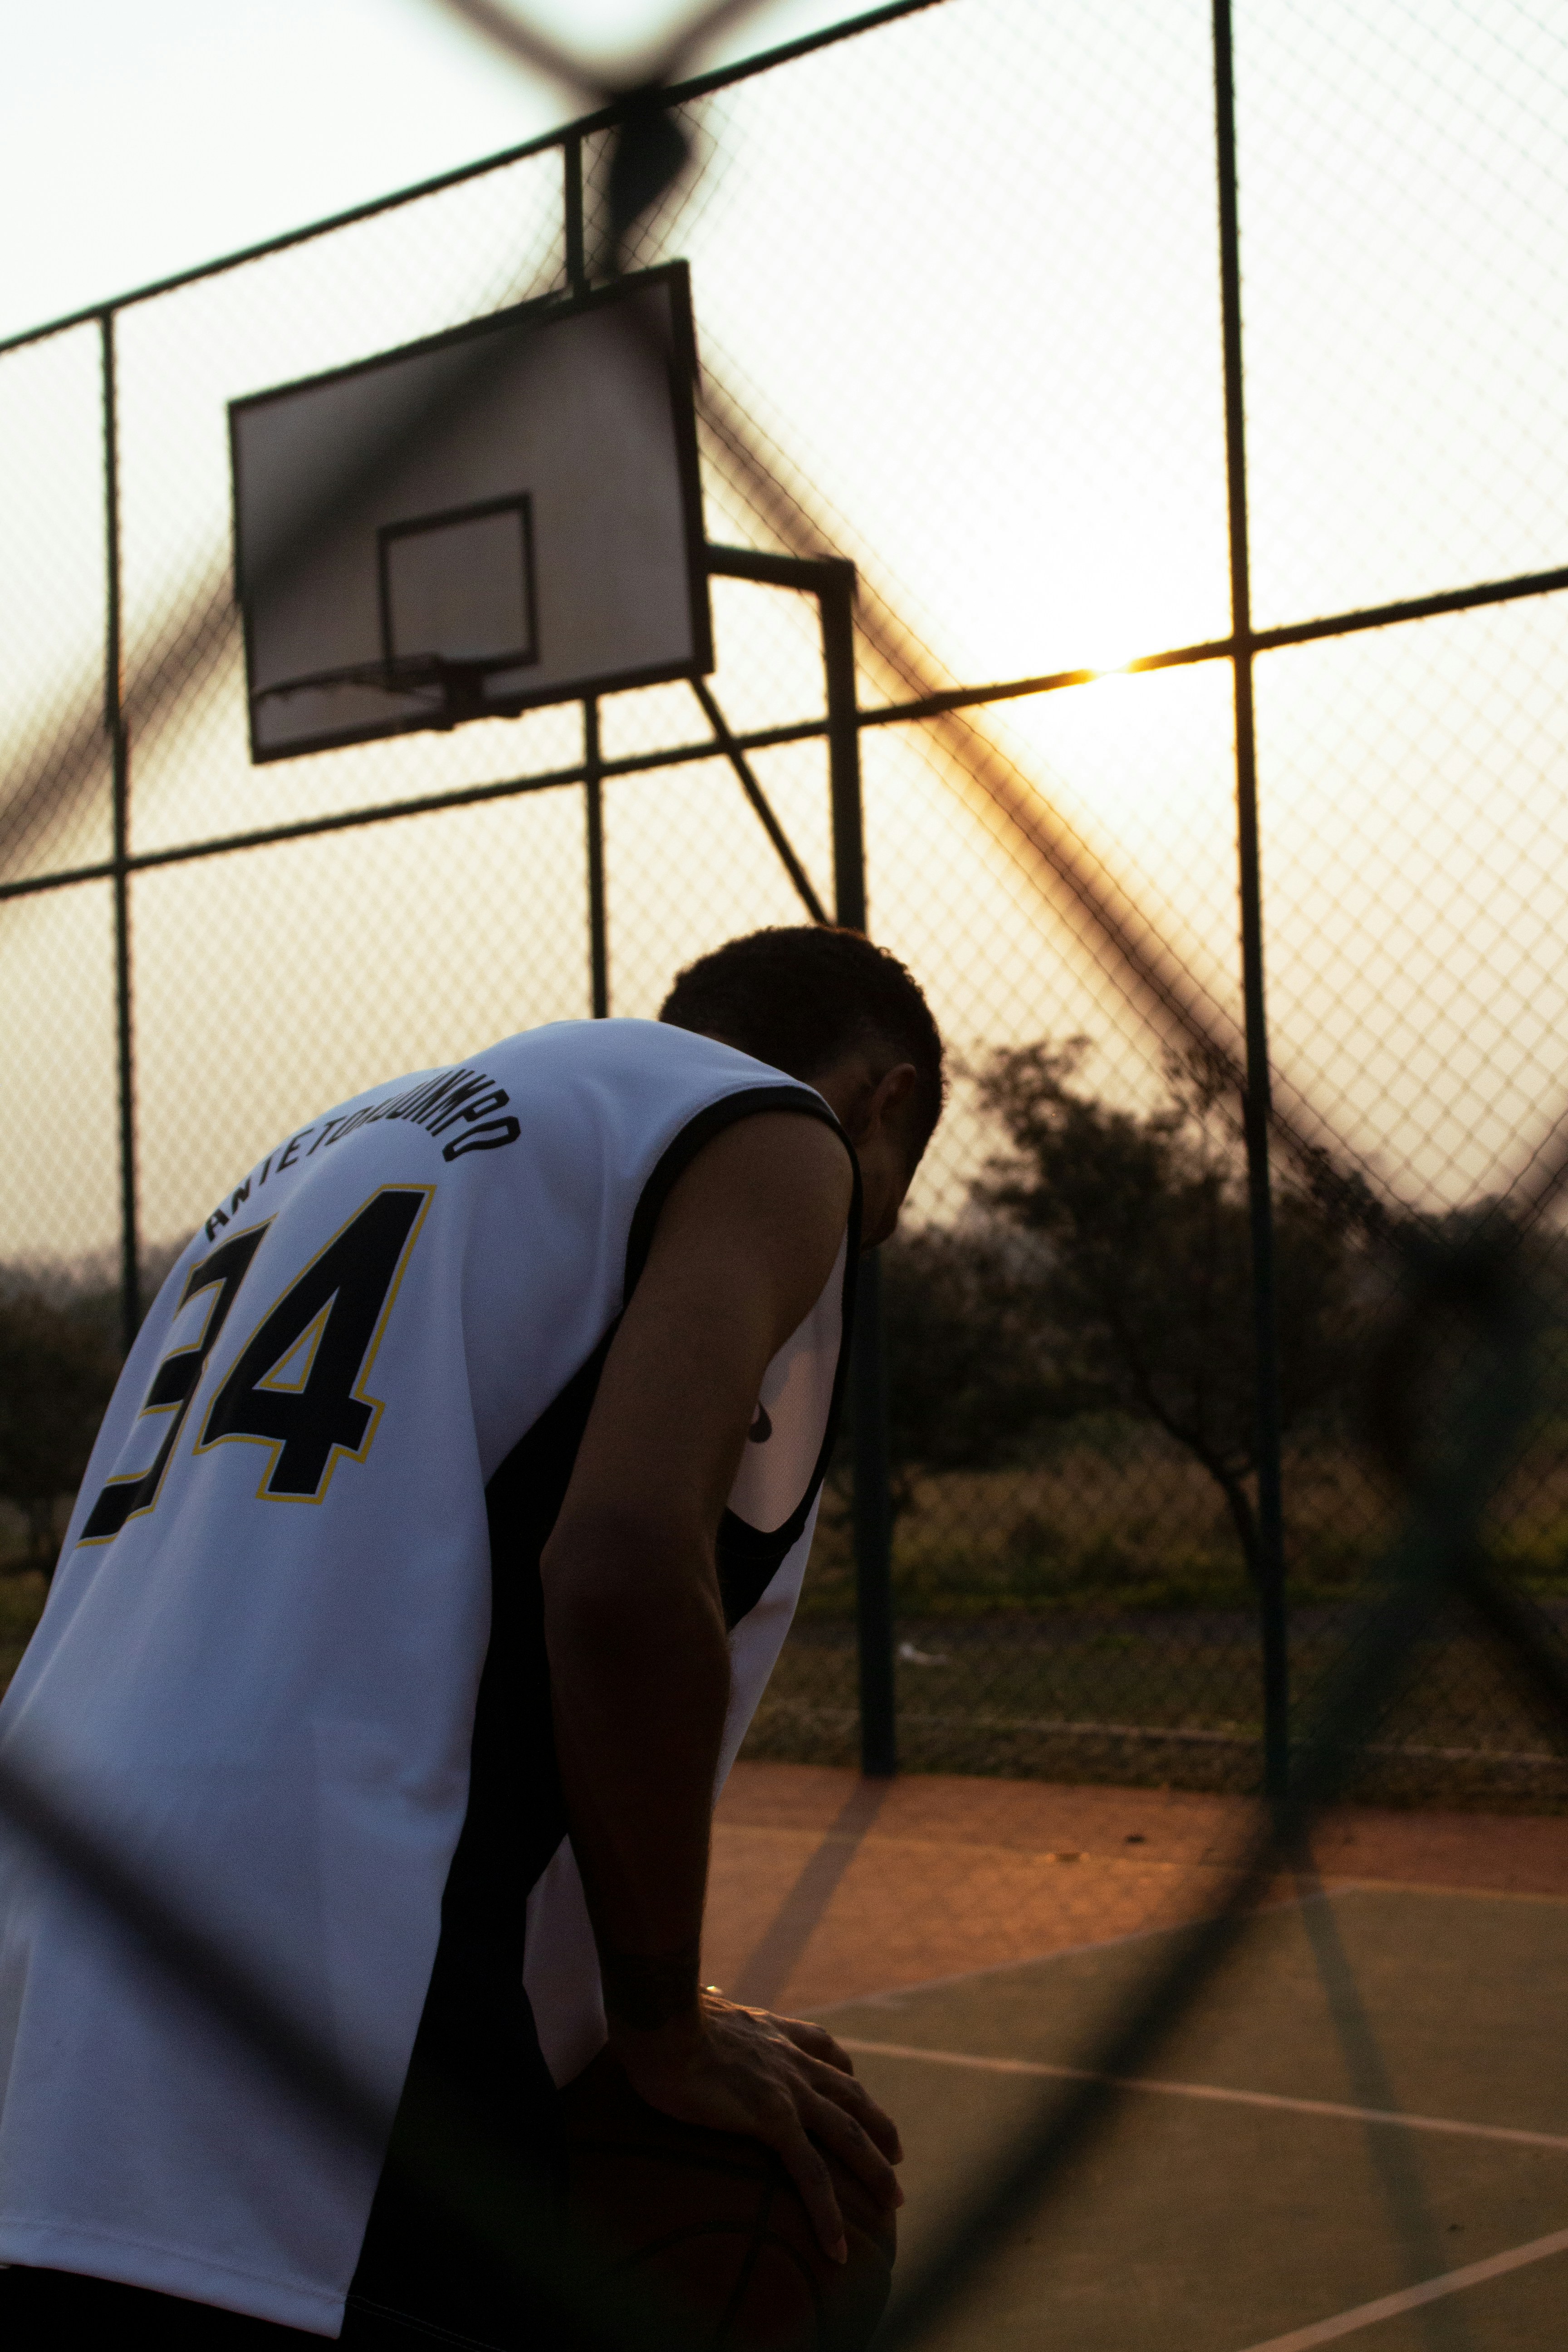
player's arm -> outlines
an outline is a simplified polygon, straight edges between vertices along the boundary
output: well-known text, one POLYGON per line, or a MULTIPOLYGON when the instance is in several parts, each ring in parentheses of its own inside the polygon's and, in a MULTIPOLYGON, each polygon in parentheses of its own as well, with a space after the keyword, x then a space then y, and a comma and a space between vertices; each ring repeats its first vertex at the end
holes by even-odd
POLYGON ((661 1213, 647 1264, 610 1351, 559 1519, 542 1559, 557 1747, 571 1831, 599 1948, 612 2044, 643 2097, 684 2119, 758 2137, 777 2148, 801 2189, 829 2252, 842 2252, 842 2224, 819 2141, 892 2203, 897 2136, 827 2035, 701 2000, 700 1948, 713 1786, 729 1694, 728 1650, 715 1564, 715 1538, 769 1361, 822 1295, 844 1237, 853 1178, 841 1141, 819 1120, 763 1113, 723 1131, 680 1176, 661 1213))

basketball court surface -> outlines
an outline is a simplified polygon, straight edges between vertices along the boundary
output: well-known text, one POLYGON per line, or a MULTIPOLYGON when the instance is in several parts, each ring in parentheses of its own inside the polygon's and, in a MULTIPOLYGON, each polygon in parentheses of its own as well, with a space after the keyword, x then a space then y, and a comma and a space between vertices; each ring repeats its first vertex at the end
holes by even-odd
MULTIPOLYGON (((1568 2309, 1568 1821, 1344 1811, 1322 1827, 1311 1876, 1278 1885, 1236 1958, 1051 2201, 930 2340, 946 2352, 1298 2352, 1341 2340, 1376 2352, 1558 2352, 1568 2309)), ((920 1777, 881 1785, 827 1769, 758 1763, 738 1767, 718 1817, 708 1974, 735 1996, 821 2018, 854 2051, 858 2071, 897 2117, 905 2139, 904 2265, 1068 2070, 1187 1923, 1217 1908, 1247 1811, 1237 1801, 1188 1794, 920 1777)))

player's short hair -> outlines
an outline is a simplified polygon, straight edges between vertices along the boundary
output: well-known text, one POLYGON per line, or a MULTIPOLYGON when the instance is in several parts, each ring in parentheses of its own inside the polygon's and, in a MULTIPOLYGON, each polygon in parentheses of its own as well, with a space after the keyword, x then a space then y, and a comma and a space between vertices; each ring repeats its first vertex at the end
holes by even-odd
POLYGON ((940 1118, 946 1093, 942 1042, 923 992, 899 959, 853 929, 819 926, 767 929, 730 941, 680 971, 658 1016, 671 1025, 718 1037, 806 1083, 859 1047, 883 1050, 889 1066, 908 1060, 918 1073, 910 1107, 918 1158, 940 1118))

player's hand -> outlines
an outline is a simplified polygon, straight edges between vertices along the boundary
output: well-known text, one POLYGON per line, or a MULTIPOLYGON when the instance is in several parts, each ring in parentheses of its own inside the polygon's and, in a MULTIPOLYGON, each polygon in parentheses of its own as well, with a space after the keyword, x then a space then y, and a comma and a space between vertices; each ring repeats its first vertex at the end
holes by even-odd
POLYGON ((683 2122, 758 2138, 775 2150, 796 2185, 826 2255, 841 2263, 848 2259, 844 2222, 824 2149, 858 2178, 879 2204, 892 2209, 904 2201, 892 2168, 903 2155, 895 2124, 855 2077, 849 2056, 821 2026, 742 2007, 712 1991, 703 1992, 700 2017, 644 2032, 612 2024, 611 2046, 637 2094, 651 2106, 683 2122))

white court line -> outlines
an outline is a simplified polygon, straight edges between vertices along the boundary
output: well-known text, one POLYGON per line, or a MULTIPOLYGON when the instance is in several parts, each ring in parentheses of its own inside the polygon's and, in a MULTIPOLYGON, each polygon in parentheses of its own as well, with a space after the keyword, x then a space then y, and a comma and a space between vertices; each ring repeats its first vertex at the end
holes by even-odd
POLYGON ((1314 2352, 1314 2348, 1380 2322, 1568 2251, 1568 2230, 1564 2230, 1291 2332, 1247 2347, 1247 2352, 1314 2352))
MULTIPOLYGON (((1105 2076, 1089 2070, 1044 2063, 980 2056, 919 2046, 837 2037, 849 2053, 894 2057, 1013 2076, 1079 2082, 1105 2082, 1119 2089, 1226 2104, 1540 2147, 1568 2153, 1568 2136, 1454 2120, 1164 2079, 1105 2076)), ((1540 2242, 1551 2252, 1556 2240, 1540 2242)), ((1296 2337, 1279 2341, 1295 2345, 1296 2337)))

